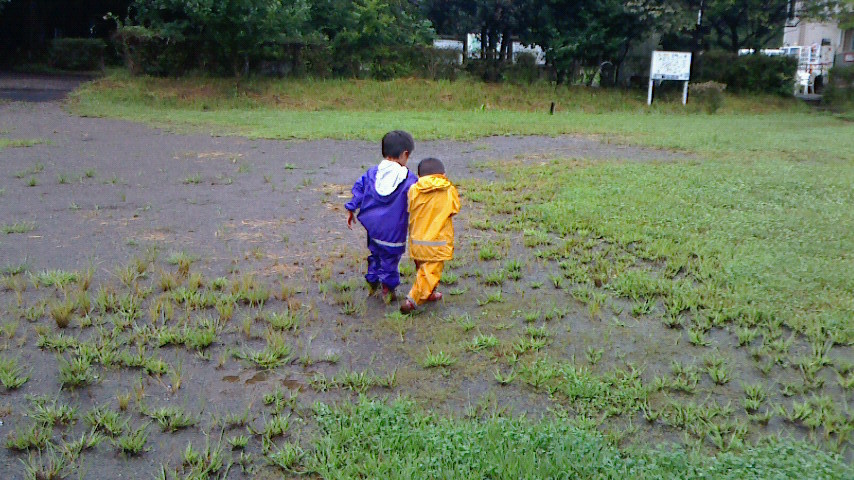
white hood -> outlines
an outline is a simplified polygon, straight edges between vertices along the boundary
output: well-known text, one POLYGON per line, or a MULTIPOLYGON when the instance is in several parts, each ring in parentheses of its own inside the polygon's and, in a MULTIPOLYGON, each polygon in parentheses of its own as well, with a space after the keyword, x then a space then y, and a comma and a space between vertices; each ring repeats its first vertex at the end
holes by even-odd
POLYGON ((394 162, 384 159, 379 163, 375 183, 375 191, 382 196, 386 196, 394 192, 400 183, 402 183, 407 177, 409 172, 406 167, 394 162))

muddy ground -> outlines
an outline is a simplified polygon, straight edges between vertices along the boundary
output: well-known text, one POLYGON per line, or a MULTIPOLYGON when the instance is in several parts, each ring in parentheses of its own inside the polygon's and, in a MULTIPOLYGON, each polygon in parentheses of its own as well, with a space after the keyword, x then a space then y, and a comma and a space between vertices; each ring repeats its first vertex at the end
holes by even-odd
MULTIPOLYGON (((147 453, 132 457, 121 455, 107 442, 83 454, 76 471, 85 478, 152 478, 161 464, 175 468, 188 441, 202 446, 207 431, 216 437, 223 415, 249 410, 249 421, 260 425, 269 415, 261 398, 277 388, 298 394, 288 438, 309 446, 312 436, 310 407, 315 400, 331 402, 357 399, 357 394, 344 388, 321 389, 311 385, 320 373, 329 379, 343 371, 395 375, 394 387, 369 387, 368 394, 409 395, 425 407, 456 415, 492 409, 539 417, 555 406, 549 397, 516 382, 504 387, 492 378, 497 364, 475 352, 463 352, 450 372, 420 366, 428 350, 446 348, 480 333, 494 334, 505 342, 525 327, 519 312, 561 307, 565 317, 552 325, 552 355, 558 358, 583 358, 591 348, 605 351, 599 368, 631 362, 644 366, 644 381, 668 370, 672 359, 697 360, 703 352, 680 341, 684 333, 630 317, 628 303, 607 318, 592 320, 586 308, 561 291, 548 288, 548 273, 523 249, 520 238, 493 238, 494 234, 470 228, 464 187, 467 180, 497 178, 487 163, 567 157, 590 160, 679 161, 680 154, 610 144, 586 137, 493 137, 470 142, 417 142, 413 160, 433 155, 446 161, 450 179, 460 181, 463 212, 456 221, 459 258, 448 270, 459 275, 458 294, 412 318, 395 318, 396 306, 370 297, 359 282, 365 253, 363 231, 346 229, 344 207, 352 182, 380 158, 379 141, 267 141, 203 134, 178 134, 130 122, 72 116, 63 110, 61 101, 32 102, 0 101, 0 138, 34 140, 32 146, 0 149, 0 225, 25 225, 24 232, 0 235, 0 266, 5 272, 57 270, 93 273, 91 295, 104 285, 120 285, 119 269, 142 259, 148 265, 138 284, 159 293, 158 278, 177 269, 168 260, 183 251, 194 260, 190 271, 201 275, 206 285, 219 276, 231 279, 252 276, 274 291, 263 307, 243 307, 210 348, 201 353, 165 346, 157 354, 184 375, 179 389, 173 388, 169 378, 123 368, 98 368, 98 382, 80 389, 60 388, 57 352, 37 347, 38 327, 58 330, 50 315, 21 320, 22 311, 62 296, 52 288, 0 289, 3 322, 19 322, 16 332, 2 337, 5 355, 19 358, 32 378, 15 391, 0 389, 0 439, 27 422, 28 395, 46 395, 78 408, 78 422, 55 435, 76 438, 88 429, 80 418, 95 405, 117 406, 117 395, 131 393, 148 406, 178 405, 199 418, 197 426, 167 434, 152 424, 147 453), (262 326, 250 317, 252 333, 244 332, 246 316, 290 308, 304 313, 299 328, 287 334, 294 351, 294 361, 267 372, 230 355, 239 348, 264 346, 262 326), (498 287, 507 300, 499 305, 477 305, 488 289, 478 284, 475 273, 496 268, 502 261, 478 263, 474 246, 490 241, 503 246, 502 259, 521 258, 525 263, 525 279, 498 287), (461 327, 466 314, 477 326, 461 327)), ((26 454, 0 447, 0 470, 21 477, 26 454)), ((229 479, 276 474, 259 461, 254 470, 231 469, 229 479)), ((744 350, 731 359, 740 379, 753 379, 744 350)), ((640 434, 659 439, 678 439, 680 432, 642 426, 640 434)), ((741 392, 737 381, 715 390, 722 403, 741 392)), ((139 407, 130 406, 129 415, 135 427, 147 421, 139 407)), ((76 320, 64 332, 85 337, 87 329, 76 320)), ((733 338, 720 331, 710 340, 730 345, 733 338)), ((261 446, 253 439, 247 450, 260 455, 261 446)), ((15 88, 0 83, 5 94, 15 88)))

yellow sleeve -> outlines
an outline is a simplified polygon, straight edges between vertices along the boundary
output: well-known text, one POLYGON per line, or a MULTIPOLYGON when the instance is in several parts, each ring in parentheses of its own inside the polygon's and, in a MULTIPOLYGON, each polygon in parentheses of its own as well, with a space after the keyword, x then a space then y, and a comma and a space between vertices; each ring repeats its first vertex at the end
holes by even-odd
POLYGON ((459 213, 461 205, 457 190, 453 185, 450 189, 451 197, 451 209, 452 215, 459 213))

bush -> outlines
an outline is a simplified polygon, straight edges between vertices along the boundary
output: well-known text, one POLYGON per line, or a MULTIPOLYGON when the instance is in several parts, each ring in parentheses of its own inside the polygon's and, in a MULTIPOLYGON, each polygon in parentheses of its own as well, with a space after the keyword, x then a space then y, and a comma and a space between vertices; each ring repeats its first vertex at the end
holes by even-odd
POLYGON ((115 33, 115 39, 119 44, 128 70, 134 75, 146 74, 155 75, 179 74, 184 73, 188 70, 192 60, 190 56, 195 50, 191 48, 185 48, 185 45, 167 41, 156 32, 145 27, 130 25, 132 26, 120 26, 115 33))
POLYGON ((539 67, 536 62, 538 60, 534 54, 524 52, 516 55, 515 63, 506 67, 503 76, 505 81, 518 85, 526 84, 530 85, 539 79, 540 73, 539 67))
POLYGON ((738 56, 728 52, 713 52, 702 53, 697 62, 697 74, 691 79, 699 82, 710 81, 726 84, 729 90, 735 92, 776 94, 782 96, 791 96, 794 91, 795 76, 797 68, 797 59, 793 57, 754 55, 738 56))
POLYGON ((728 86, 719 82, 709 81, 708 82, 694 83, 689 84, 689 90, 692 108, 701 108, 710 114, 714 114, 723 104, 724 97, 723 92, 728 86))
POLYGON ((79 38, 62 38, 52 40, 49 55, 49 62, 51 67, 64 70, 83 71, 100 70, 104 68, 104 55, 106 47, 106 43, 101 39, 79 38))
POLYGON ((459 76, 462 69, 460 62, 462 52, 448 49, 439 49, 432 47, 425 47, 419 50, 417 62, 418 66, 418 74, 423 77, 435 80, 456 80, 459 76))
POLYGON ((854 65, 838 66, 832 68, 829 73, 829 80, 822 97, 822 102, 832 108, 842 110, 851 110, 854 106, 854 65))

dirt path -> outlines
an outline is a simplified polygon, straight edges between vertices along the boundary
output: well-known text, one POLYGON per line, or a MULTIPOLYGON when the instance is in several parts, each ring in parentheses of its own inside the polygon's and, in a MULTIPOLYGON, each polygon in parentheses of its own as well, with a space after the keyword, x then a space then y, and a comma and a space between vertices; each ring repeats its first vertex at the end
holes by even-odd
MULTIPOLYGON (((166 250, 189 250, 209 259, 215 271, 256 246, 290 264, 293 246, 329 248, 331 240, 337 247, 352 240, 343 227, 341 207, 353 181, 379 158, 379 146, 371 142, 330 140, 303 142, 271 141, 201 135, 177 135, 130 122, 70 116, 58 103, 0 103, 0 138, 35 139, 43 143, 27 148, 0 149, 0 188, 4 189, 0 211, 2 223, 32 222, 37 227, 25 236, 2 239, 0 256, 5 264, 23 262, 34 268, 75 269, 126 262, 138 250, 134 243, 157 242, 166 250), (284 237, 289 237, 287 249, 281 242, 284 237)), ((606 144, 580 137, 493 137, 471 142, 417 142, 414 159, 435 156, 445 160, 451 176, 459 178, 487 174, 473 168, 478 162, 559 156, 590 159, 619 158, 644 161, 675 158, 673 153, 606 144)))

